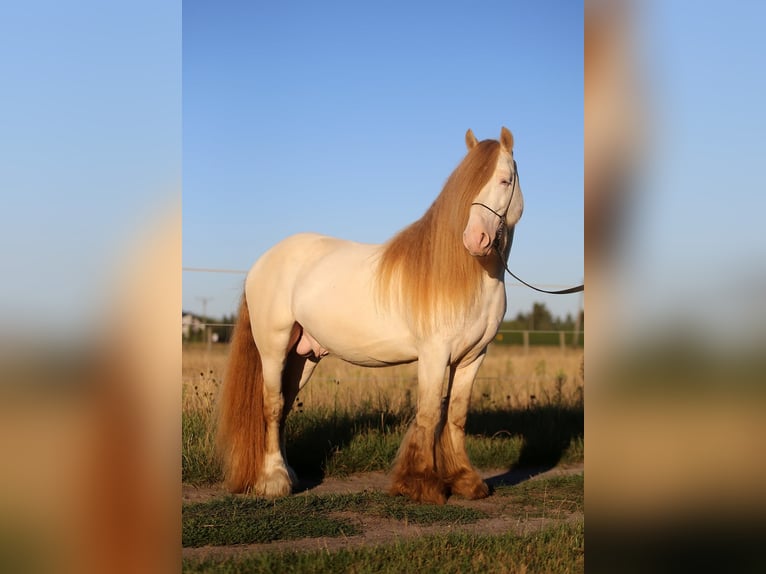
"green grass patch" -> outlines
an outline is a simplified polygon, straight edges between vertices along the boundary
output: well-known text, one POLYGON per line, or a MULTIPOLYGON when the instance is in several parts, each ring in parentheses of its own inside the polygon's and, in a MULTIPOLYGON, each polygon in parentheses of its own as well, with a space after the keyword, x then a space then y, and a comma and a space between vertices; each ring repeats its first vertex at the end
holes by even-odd
POLYGON ((457 506, 441 506, 417 504, 401 497, 392 497, 375 491, 351 494, 319 496, 315 495, 295 496, 271 501, 247 497, 228 497, 204 503, 184 505, 182 519, 182 546, 224 545, 267 542, 300 538, 350 536, 360 533, 358 524, 338 514, 346 513, 373 516, 422 524, 464 524, 488 517, 485 513, 474 509, 457 506))
POLYGON ((518 435, 509 436, 504 433, 490 437, 484 436, 470 435, 466 436, 466 450, 471 461, 477 468, 496 468, 513 466, 519 459, 524 445, 524 438, 518 435))
POLYGON ((526 481, 516 485, 508 486, 502 485, 495 488, 494 495, 502 499, 503 513, 521 519, 532 518, 548 518, 557 519, 576 512, 584 512, 584 476, 580 474, 555 477, 549 479, 526 481))
POLYGON ((489 408, 471 412, 468 417, 466 428, 468 437, 479 437, 485 440, 490 437, 512 439, 516 437, 523 441, 518 452, 509 448, 505 458, 500 456, 494 459, 495 464, 481 464, 474 462, 478 467, 553 466, 563 461, 574 462, 582 460, 582 443, 584 423, 584 412, 582 404, 572 404, 562 399, 561 403, 556 403, 554 398, 545 398, 546 403, 523 409, 489 408))
MULTIPOLYGON (((559 332, 527 330, 528 337, 527 342, 530 347, 536 347, 540 346, 553 347, 560 346, 561 342, 559 332)), ((493 342, 496 345, 509 345, 520 346, 524 345, 524 333, 522 329, 510 332, 506 331, 497 334, 493 342)), ((568 347, 573 347, 584 348, 584 332, 574 333, 570 331, 564 331, 564 344, 568 347)))
POLYGON ((358 574, 416 572, 421 574, 449 572, 512 573, 543 572, 553 574, 580 572, 584 571, 584 526, 582 522, 575 524, 563 524, 524 536, 509 533, 497 536, 454 533, 428 536, 379 546, 340 550, 335 552, 319 551, 265 552, 237 558, 184 559, 183 572, 197 573, 296 572, 330 573, 349 572, 358 574))
POLYGON ((286 427, 288 462, 300 476, 345 476, 351 473, 378 470, 386 470, 390 467, 408 423, 412 416, 411 410, 390 411, 377 409, 370 404, 353 411, 345 409, 315 408, 304 412, 293 412, 288 418, 286 427))
POLYGON ((182 482, 194 484, 221 482, 222 478, 222 470, 219 462, 214 455, 214 445, 212 411, 205 409, 185 409, 182 413, 182 482))
POLYGON ((584 461, 584 440, 583 436, 575 436, 570 439, 569 445, 562 454, 559 461, 561 463, 570 464, 584 461))
MULTIPOLYGON (((461 505, 427 505, 414 503, 403 497, 392 497, 380 492, 362 492, 353 494, 331 495, 302 495, 273 500, 231 496, 204 503, 184 505, 182 520, 182 540, 184 546, 221 545, 256 543, 325 536, 331 537, 359 535, 359 521, 350 521, 347 515, 370 516, 418 524, 445 524, 456 525, 470 523, 489 517, 488 513, 461 505)), ((584 475, 570 475, 541 480, 526 481, 516 485, 496 487, 494 496, 503 515, 518 518, 562 518, 574 512, 583 512, 584 475)))
POLYGON ((432 505, 416 503, 402 497, 394 497, 378 492, 347 495, 348 510, 364 514, 425 525, 430 524, 466 524, 488 517, 487 513, 474 509, 460 506, 442 505, 432 505))
MULTIPOLYGON (((370 407, 353 413, 327 409, 291 413, 287 426, 287 440, 288 460, 299 475, 314 476, 344 476, 359 472, 389 470, 413 412, 382 412, 370 407)), ((473 411, 468 416, 467 450, 472 463, 479 468, 495 468, 521 466, 552 466, 561 462, 580 462, 584 456, 583 427, 584 422, 582 405, 564 401, 553 403, 554 398, 546 399, 546 404, 529 408, 490 408, 473 411)))
MULTIPOLYGON (((360 472, 389 470, 413 413, 411 409, 381 411, 370 404, 353 412, 339 409, 319 408, 291 414, 286 424, 288 461, 300 477, 340 477, 360 472)), ((553 466, 561 462, 578 462, 583 460, 583 405, 555 397, 543 397, 545 404, 528 408, 480 408, 469 413, 467 425, 467 450, 473 464, 479 468, 507 468, 523 466, 553 466)), ((184 482, 197 484, 221 482, 222 477, 220 463, 214 458, 211 410, 184 409, 182 416, 182 477, 184 482)))
POLYGON ((360 430, 359 434, 354 435, 345 447, 334 450, 327 459, 324 465, 324 471, 327 476, 343 477, 353 473, 373 471, 384 471, 388 469, 394 459, 404 434, 404 430, 386 433, 376 429, 360 430))
POLYGON ((209 502, 183 506, 182 514, 182 545, 187 547, 257 543, 312 537, 352 535, 360 533, 358 527, 348 519, 329 516, 328 503, 317 497, 292 497, 271 501, 246 497, 227 497, 209 502))

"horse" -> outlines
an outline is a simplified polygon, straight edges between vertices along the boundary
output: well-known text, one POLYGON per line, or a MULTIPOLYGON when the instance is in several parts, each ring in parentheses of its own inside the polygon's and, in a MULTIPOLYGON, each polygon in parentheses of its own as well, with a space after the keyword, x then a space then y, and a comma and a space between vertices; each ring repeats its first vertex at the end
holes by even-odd
POLYGON ((288 237, 265 252, 248 272, 230 347, 229 361, 219 397, 216 444, 222 459, 226 487, 232 492, 271 498, 289 495, 298 481, 285 456, 285 421, 298 394, 321 359, 329 353, 355 365, 375 367, 418 362, 417 411, 401 443, 392 468, 389 493, 425 503, 445 504, 448 494, 475 500, 489 495, 489 489, 469 460, 465 447, 465 427, 473 382, 506 311, 504 265, 510 252, 513 231, 523 212, 523 200, 513 154, 513 135, 503 126, 499 140, 478 141, 470 128, 465 135, 467 152, 425 214, 384 244, 364 244, 307 232, 288 237), (443 399, 443 380, 448 369, 447 394, 443 399))

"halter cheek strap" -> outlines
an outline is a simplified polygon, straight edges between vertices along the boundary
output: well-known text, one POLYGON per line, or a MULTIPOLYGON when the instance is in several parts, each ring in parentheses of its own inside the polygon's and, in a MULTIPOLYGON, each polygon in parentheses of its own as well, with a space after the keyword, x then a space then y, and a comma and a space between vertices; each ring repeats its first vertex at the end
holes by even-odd
POLYGON ((517 165, 514 158, 513 163, 514 170, 511 185, 511 194, 503 212, 501 214, 485 204, 480 202, 474 202, 470 205, 478 205, 488 210, 502 220, 503 224, 505 223, 505 218, 512 202, 515 192, 517 186, 518 178, 518 174, 517 165))
POLYGON ((502 259, 502 255, 500 255, 500 239, 506 229, 506 217, 513 199, 517 185, 518 179, 518 172, 516 162, 514 158, 513 163, 514 170, 513 173, 513 178, 511 184, 511 194, 503 212, 499 213, 487 205, 481 202, 473 202, 470 206, 477 205, 483 207, 498 217, 499 221, 495 237, 493 242, 493 246, 502 259))

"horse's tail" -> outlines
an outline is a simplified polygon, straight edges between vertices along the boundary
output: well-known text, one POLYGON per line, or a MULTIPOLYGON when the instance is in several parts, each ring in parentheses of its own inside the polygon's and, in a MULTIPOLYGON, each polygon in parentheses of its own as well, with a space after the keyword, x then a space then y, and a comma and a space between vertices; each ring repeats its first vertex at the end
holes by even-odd
POLYGON ((230 345, 230 354, 218 405, 217 447, 223 463, 225 485, 232 492, 243 492, 254 488, 259 471, 263 466, 266 443, 266 423, 264 415, 264 383, 261 357, 253 338, 247 302, 243 293, 238 317, 230 345))

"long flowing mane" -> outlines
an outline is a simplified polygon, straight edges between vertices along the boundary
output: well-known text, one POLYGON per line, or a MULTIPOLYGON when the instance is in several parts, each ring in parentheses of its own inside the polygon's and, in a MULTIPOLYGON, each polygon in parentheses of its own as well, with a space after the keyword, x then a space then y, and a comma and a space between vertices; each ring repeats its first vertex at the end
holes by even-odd
POLYGON ((477 300, 483 268, 478 260, 470 255, 463 245, 462 236, 469 214, 470 204, 495 171, 501 144, 495 140, 484 140, 473 147, 449 177, 440 194, 422 217, 395 235, 384 247, 377 273, 378 298, 383 305, 392 300, 398 300, 402 309, 407 313, 410 324, 421 334, 435 332, 441 325, 456 324, 477 300))

